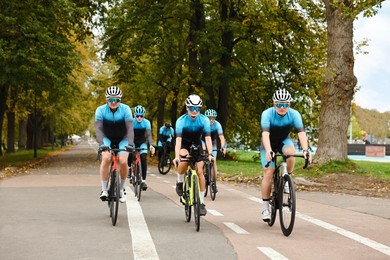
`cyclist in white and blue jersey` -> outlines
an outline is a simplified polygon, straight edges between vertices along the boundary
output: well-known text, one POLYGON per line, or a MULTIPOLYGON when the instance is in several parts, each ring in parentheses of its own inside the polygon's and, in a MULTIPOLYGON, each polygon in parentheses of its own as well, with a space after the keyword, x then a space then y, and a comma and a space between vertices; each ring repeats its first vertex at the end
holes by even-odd
MULTIPOLYGON (((135 116, 133 120, 134 136, 134 140, 135 148, 141 148, 140 153, 141 164, 142 174, 142 189, 147 190, 146 178, 147 172, 147 161, 148 145, 149 143, 149 149, 153 155, 155 151, 155 149, 153 145, 153 141, 151 129, 151 124, 149 120, 145 118, 146 109, 142 105, 137 105, 133 110, 135 116), (148 140, 148 144, 147 143, 148 140)), ((134 158, 131 155, 129 158, 128 165, 130 166, 134 158)))
MULTIPOLYGON (((289 135, 293 127, 296 131, 303 150, 303 154, 306 159, 308 156, 310 161, 310 154, 308 151, 308 143, 306 134, 303 127, 302 118, 299 112, 289 107, 292 100, 290 93, 284 89, 279 89, 274 93, 273 98, 274 106, 264 111, 261 116, 262 141, 260 149, 262 166, 264 170, 261 188, 263 203, 262 217, 263 221, 270 222, 269 200, 270 202, 271 192, 272 178, 275 168, 273 161, 269 167, 265 168, 265 165, 272 160, 272 151, 281 153, 287 155, 295 155, 295 150, 294 145, 289 135)), ((290 175, 294 168, 295 160, 294 156, 287 159, 287 170, 290 175)))
MULTIPOLYGON (((99 106, 95 112, 95 121, 96 139, 101 148, 106 151, 102 151, 101 163, 99 172, 100 174, 102 190, 100 194, 100 200, 105 201, 108 195, 108 191, 107 183, 109 171, 109 167, 111 163, 111 153, 104 149, 115 145, 120 149, 125 149, 126 146, 133 146, 134 142, 133 125, 133 118, 131 110, 129 106, 122 103, 121 104, 122 90, 115 86, 111 86, 105 91, 106 100, 106 104, 99 106)), ((120 178, 121 178, 120 187, 120 202, 125 202, 126 200, 125 184, 128 168, 127 164, 128 158, 128 152, 119 152, 120 178)))
POLYGON ((170 153, 170 148, 172 140, 172 139, 174 136, 174 130, 172 127, 170 122, 166 122, 163 126, 160 127, 158 137, 158 143, 157 148, 158 146, 158 156, 159 160, 160 160, 162 153, 162 147, 164 143, 167 143, 167 153, 170 153))
MULTIPOLYGON (((175 156, 174 163, 177 168, 177 178, 176 191, 179 196, 183 195, 183 189, 184 174, 188 167, 188 162, 182 161, 179 159, 186 157, 189 153, 191 145, 195 145, 199 147, 200 152, 202 152, 202 135, 205 136, 207 151, 209 160, 213 160, 212 151, 212 143, 210 135, 210 122, 208 118, 200 113, 203 103, 201 99, 198 95, 193 94, 187 97, 186 102, 185 102, 187 113, 178 118, 176 122, 176 130, 175 128, 176 135, 175 156)), ((205 180, 203 170, 203 161, 199 159, 199 160, 196 164, 196 170, 199 180, 201 199, 200 215, 205 216, 207 212, 204 202, 205 186, 205 180)))
MULTIPOLYGON (((226 152, 226 145, 222 127, 220 123, 216 120, 217 114, 217 112, 213 109, 207 109, 205 112, 205 116, 209 118, 210 122, 210 131, 211 135, 212 145, 213 152, 212 152, 214 159, 214 165, 215 173, 217 173, 217 152, 218 148, 217 146, 218 140, 219 137, 221 146, 221 151, 225 156, 226 152)), ((215 191, 217 192, 218 190, 216 186, 215 187, 215 191)), ((203 140, 203 145, 205 145, 204 141, 204 137, 203 140)))

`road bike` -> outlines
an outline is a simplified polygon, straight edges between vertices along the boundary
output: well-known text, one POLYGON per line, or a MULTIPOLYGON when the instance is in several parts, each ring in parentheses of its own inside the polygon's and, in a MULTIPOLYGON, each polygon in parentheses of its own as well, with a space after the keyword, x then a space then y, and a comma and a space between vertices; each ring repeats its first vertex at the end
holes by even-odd
MULTIPOLYGON (((289 236, 292 232, 295 220, 296 206, 296 200, 295 187, 292 178, 287 171, 287 158, 291 157, 304 158, 304 155, 289 155, 277 154, 273 153, 273 157, 272 160, 275 164, 275 170, 273 176, 273 185, 271 194, 270 207, 271 218, 267 225, 272 226, 275 222, 277 210, 279 210, 279 218, 282 232, 285 236, 289 236), (277 160, 278 156, 282 158, 282 161, 279 165, 277 160)), ((305 160, 305 164, 303 168, 306 169, 309 163, 308 156, 305 160)), ((265 167, 269 167, 270 163, 269 161, 265 167)))
POLYGON ((146 148, 135 148, 133 149, 135 150, 130 152, 129 156, 133 156, 132 164, 129 168, 129 173, 128 175, 130 180, 130 184, 132 184, 135 197, 137 197, 137 200, 140 201, 143 188, 142 175, 142 168, 141 164, 140 151, 145 150, 149 150, 146 148))
POLYGON ((202 154, 199 146, 192 145, 190 148, 190 151, 188 155, 181 159, 182 162, 188 162, 188 168, 185 174, 183 184, 183 194, 180 199, 180 200, 184 206, 185 210, 186 221, 189 222, 191 221, 191 212, 193 206, 195 225, 196 231, 199 232, 200 228, 200 208, 201 206, 200 189, 198 176, 196 170, 196 163, 199 161, 206 161, 206 155, 202 154))
POLYGON ((172 160, 171 155, 168 151, 168 150, 170 143, 166 142, 164 142, 162 146, 162 148, 161 153, 162 153, 158 163, 158 170, 161 174, 165 175, 166 174, 170 171, 172 164, 172 160))
POLYGON ((115 226, 117 221, 118 212, 120 195, 120 176, 118 166, 119 156, 118 158, 118 153, 122 151, 126 151, 125 149, 109 148, 99 148, 98 153, 99 159, 102 152, 107 150, 111 153, 112 157, 112 161, 110 166, 108 179, 107 184, 108 192, 108 196, 106 199, 109 208, 111 220, 112 220, 112 225, 115 226))
POLYGON ((205 196, 207 196, 209 188, 210 190, 210 196, 213 201, 215 200, 217 191, 216 186, 217 179, 216 178, 216 174, 215 170, 214 161, 212 161, 206 160, 204 164, 205 181, 206 185, 205 196))

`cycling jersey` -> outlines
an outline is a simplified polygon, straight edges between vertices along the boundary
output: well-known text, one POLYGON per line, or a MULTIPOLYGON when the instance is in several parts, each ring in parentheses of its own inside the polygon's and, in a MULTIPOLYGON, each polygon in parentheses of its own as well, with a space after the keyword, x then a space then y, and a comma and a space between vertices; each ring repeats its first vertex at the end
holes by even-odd
MULTIPOLYGON (((217 121, 215 119, 213 124, 210 123, 210 134, 212 142, 213 148, 213 150, 217 148, 217 140, 218 140, 220 135, 223 135, 223 130, 221 124, 217 121)), ((205 141, 205 139, 203 135, 202 137, 202 141, 205 141)))
POLYGON ((171 127, 167 129, 165 126, 162 126, 159 130, 159 134, 158 147, 161 147, 163 142, 171 142, 174 135, 174 129, 171 127))
POLYGON ((108 104, 105 104, 98 107, 95 112, 95 120, 96 138, 97 142, 101 145, 103 144, 108 145, 102 139, 107 139, 114 143, 118 143, 123 140, 126 140, 127 144, 133 144, 134 135, 133 134, 133 118, 131 110, 129 106, 124 104, 120 103, 115 111, 111 110, 108 104))
POLYGON ((202 134, 205 136, 210 136, 210 122, 208 118, 202 114, 200 114, 193 120, 189 114, 183 114, 176 122, 176 127, 175 131, 177 137, 182 137, 182 147, 187 147, 187 149, 193 144, 201 146, 201 142, 202 134))
MULTIPOLYGON (((149 145, 153 145, 153 141, 151 131, 151 125, 149 120, 144 118, 141 122, 138 122, 136 118, 133 119, 134 137, 134 142, 136 147, 147 148, 146 141, 147 137, 148 139, 149 145)), ((147 150, 141 150, 140 154, 144 153, 147 153, 147 150)))
POLYGON ((288 109, 287 113, 283 116, 278 115, 276 111, 275 107, 271 107, 263 112, 261 116, 261 125, 262 131, 270 132, 270 141, 272 148, 278 146, 282 141, 288 137, 293 127, 294 127, 297 133, 304 131, 302 120, 301 116, 299 112, 291 108, 288 109))

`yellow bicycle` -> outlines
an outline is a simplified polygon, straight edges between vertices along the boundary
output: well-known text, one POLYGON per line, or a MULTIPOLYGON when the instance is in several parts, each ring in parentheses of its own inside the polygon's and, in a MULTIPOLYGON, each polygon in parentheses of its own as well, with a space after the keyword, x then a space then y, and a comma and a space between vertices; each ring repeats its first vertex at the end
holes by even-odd
POLYGON ((194 209, 194 215, 196 232, 200 230, 200 210, 201 204, 200 193, 200 189, 198 176, 196 170, 196 164, 197 162, 206 160, 206 156, 201 154, 200 146, 191 145, 189 154, 180 161, 188 162, 188 169, 185 174, 183 184, 183 194, 180 199, 182 203, 185 207, 185 211, 186 221, 190 222, 191 218, 191 214, 192 206, 194 209))

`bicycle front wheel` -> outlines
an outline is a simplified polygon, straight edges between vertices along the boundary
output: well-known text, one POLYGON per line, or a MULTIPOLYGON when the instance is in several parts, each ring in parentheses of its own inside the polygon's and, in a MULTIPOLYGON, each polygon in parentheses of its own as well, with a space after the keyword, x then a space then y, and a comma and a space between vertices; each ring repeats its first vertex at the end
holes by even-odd
POLYGON ((119 179, 119 175, 116 171, 112 171, 110 175, 110 183, 109 198, 110 210, 110 214, 112 221, 112 225, 115 226, 117 221, 118 212, 119 204, 120 192, 119 179))
POLYGON ((136 174, 137 190, 137 199, 139 202, 141 198, 142 186, 142 178, 141 174, 142 174, 141 164, 139 163, 138 162, 136 169, 136 174))
POLYGON ((281 183, 282 184, 279 191, 279 215, 281 227, 282 231, 285 236, 289 236, 292 232, 295 220, 296 206, 296 198, 294 185, 292 179, 290 175, 287 174, 283 176, 281 183))
POLYGON ((213 201, 215 200, 217 191, 216 182, 216 173, 214 163, 211 163, 210 166, 210 184, 210 196, 213 201))
POLYGON ((190 222, 191 218, 191 209, 192 205, 190 201, 190 189, 189 184, 190 178, 186 176, 183 185, 183 197, 185 209, 186 222, 190 222))
POLYGON ((160 174, 165 175, 170 171, 172 163, 171 156, 170 154, 166 153, 164 153, 161 157, 158 164, 158 169, 160 173, 160 174))
POLYGON ((192 175, 193 183, 192 187, 194 196, 193 199, 194 211, 195 227, 197 232, 199 232, 200 228, 200 204, 201 206, 200 198, 199 181, 197 175, 194 175, 193 177, 192 175))

